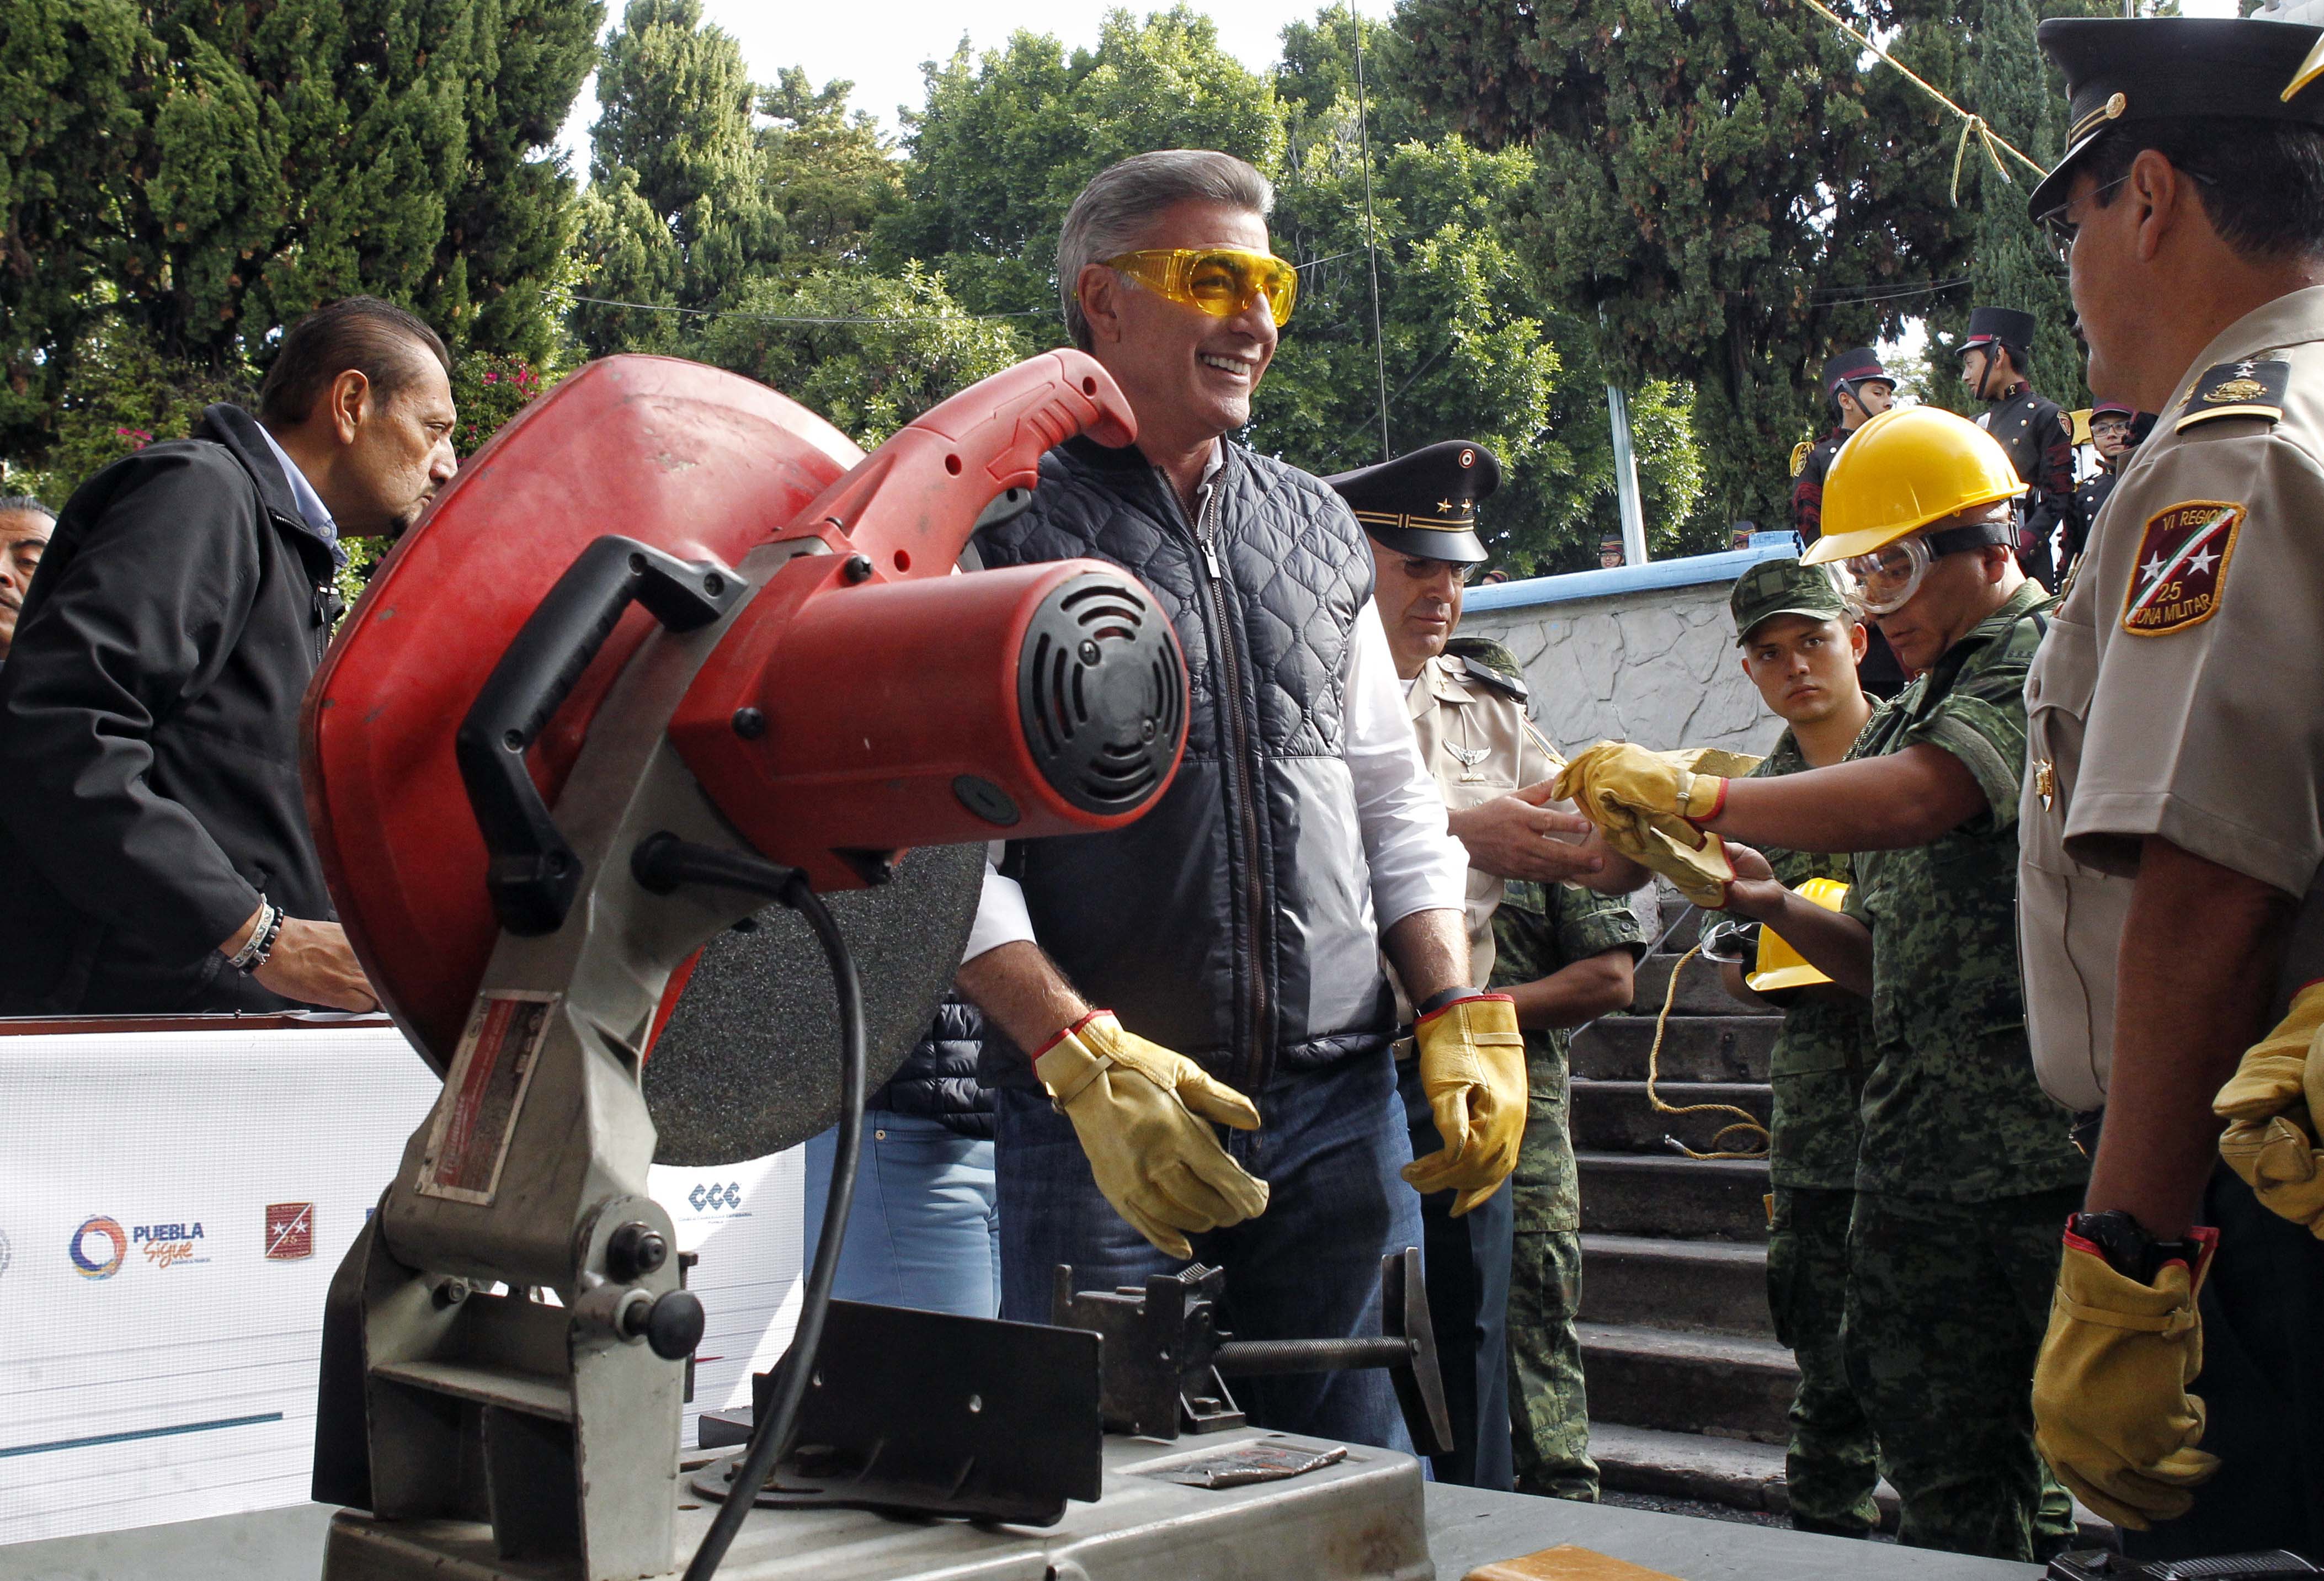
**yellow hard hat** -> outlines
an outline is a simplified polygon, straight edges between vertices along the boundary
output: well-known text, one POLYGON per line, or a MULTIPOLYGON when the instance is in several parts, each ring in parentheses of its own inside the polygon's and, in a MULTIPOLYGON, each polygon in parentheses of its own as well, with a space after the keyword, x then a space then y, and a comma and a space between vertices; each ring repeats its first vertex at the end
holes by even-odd
MULTIPOLYGON (((1746 976, 1747 986, 1762 994, 1831 983, 1828 975, 1803 959, 1794 948, 1770 928, 1761 928, 1757 970, 1746 976)), ((1813 877, 1802 883, 1795 892, 1803 899, 1834 912, 1840 910, 1849 886, 1835 880, 1813 877)))
POLYGON ((1866 421, 1840 446, 1822 485, 1822 536, 1801 558, 1803 565, 1846 560, 1874 551, 1958 513, 2023 495, 2026 490, 1999 443, 1976 424, 1938 407, 1919 405, 1892 409, 1866 421))

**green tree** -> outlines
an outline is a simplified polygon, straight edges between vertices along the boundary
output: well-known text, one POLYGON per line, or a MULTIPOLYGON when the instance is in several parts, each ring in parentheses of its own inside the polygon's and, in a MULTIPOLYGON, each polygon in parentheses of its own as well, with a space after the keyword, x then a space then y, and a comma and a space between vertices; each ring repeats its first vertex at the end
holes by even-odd
POLYGON ((1056 38, 1019 32, 1001 50, 973 58, 965 42, 944 64, 928 63, 927 105, 905 119, 911 158, 905 206, 879 227, 874 256, 890 265, 918 258, 939 269, 961 301, 974 312, 1022 312, 1056 304, 1055 254, 1059 227, 1072 199, 1099 170, 1131 154, 1166 147, 1211 147, 1243 157, 1270 175, 1279 171, 1286 126, 1273 86, 1219 47, 1213 23, 1183 5, 1138 22, 1125 10, 1107 13, 1096 48, 1066 53, 1056 38))
MULTIPOLYGON (((778 221, 761 181, 762 160, 752 123, 757 95, 734 38, 703 20, 699 0, 631 0, 620 26, 604 42, 598 73, 599 117, 593 130, 592 184, 582 206, 580 295, 665 310, 702 310, 724 305, 757 268, 775 256, 778 221)), ((586 301, 576 304, 573 326, 591 352, 673 349, 687 333, 678 312, 616 308, 586 301)))
MULTIPOLYGON (((1895 333, 1924 299, 1890 295, 1959 273, 1970 226, 1946 197, 1958 123, 1885 67, 1867 68, 1857 47, 1805 8, 1736 0, 1640 6, 1619 0, 1547 0, 1522 8, 1478 0, 1402 0, 1396 23, 1411 49, 1411 89, 1431 115, 1498 146, 1530 146, 1536 170, 1524 245, 1551 295, 1582 313, 1600 364, 1627 386, 1663 377, 1692 385, 1710 521, 1784 519, 1785 452, 1817 422, 1816 364, 1835 345, 1895 333)), ((1875 0, 1836 7, 1884 32, 1895 51, 1941 88, 1958 83, 1961 52, 1934 0, 1875 0)))
MULTIPOLYGON (((1277 249, 1302 263, 1302 303, 1256 404, 1253 441, 1321 473, 1379 459, 1379 360, 1386 362, 1389 446, 1396 453, 1455 436, 1487 443, 1504 462, 1504 486, 1485 513, 1497 558, 1521 572, 1593 566, 1598 539, 1618 530, 1607 405, 1587 337, 1549 293, 1527 254, 1509 240, 1522 232, 1532 190, 1533 158, 1522 148, 1487 153, 1424 117, 1402 86, 1410 51, 1397 33, 1373 26, 1365 31, 1365 129, 1358 126, 1354 14, 1340 5, 1286 29, 1277 85, 1290 121, 1274 233, 1277 249), (1370 241, 1376 244, 1381 314, 1379 353, 1373 347, 1370 241), (1363 154, 1370 131, 1372 225, 1366 230, 1363 154)), ((1633 401, 1643 493, 1664 553, 1674 547, 1702 491, 1684 390, 1663 381, 1633 401)))
MULTIPOLYGON (((1963 176, 1964 203, 1974 194, 1975 225, 1968 264, 1969 288, 1948 298, 1949 311, 1932 317, 1932 364, 1949 374, 1958 374, 1958 349, 1971 305, 1995 304, 2033 312, 2039 322, 2030 370, 2038 389, 2070 410, 2090 403, 2083 379, 2084 356, 2071 331, 2073 318, 2064 267, 2026 211, 2026 198, 2036 177, 2005 153, 2007 180, 1983 160, 1963 176)), ((2112 0, 1971 0, 1967 5, 1969 101, 2011 143, 2047 167, 2064 151, 2067 106, 2061 75, 2047 63, 2035 41, 2036 28, 2046 15, 2117 14, 2112 0)), ((1955 379, 1949 380, 1943 404, 1969 411, 1982 410, 1955 379)))
POLYGON ((334 296, 365 290, 412 306, 460 347, 542 355, 555 340, 552 311, 572 223, 573 185, 547 153, 590 60, 598 0, 284 0, 269 6, 216 5, 208 0, 14 0, 0 18, 0 448, 16 458, 42 457, 56 444, 68 394, 106 376, 102 359, 157 356, 169 383, 239 379, 281 326, 334 296))
POLYGON ((854 267, 814 273, 797 279, 768 275, 750 283, 733 310, 720 313, 690 338, 685 355, 759 379, 818 413, 867 448, 964 386, 1013 365, 1038 350, 1010 321, 975 317, 963 310, 936 273, 914 264, 895 279, 854 267))
POLYGON ((901 207, 904 171, 895 150, 869 113, 846 107, 853 83, 835 79, 816 89, 800 68, 788 68, 760 96, 759 109, 772 124, 758 132, 765 192, 779 223, 784 258, 793 267, 808 259, 818 264, 861 259, 874 222, 901 207))

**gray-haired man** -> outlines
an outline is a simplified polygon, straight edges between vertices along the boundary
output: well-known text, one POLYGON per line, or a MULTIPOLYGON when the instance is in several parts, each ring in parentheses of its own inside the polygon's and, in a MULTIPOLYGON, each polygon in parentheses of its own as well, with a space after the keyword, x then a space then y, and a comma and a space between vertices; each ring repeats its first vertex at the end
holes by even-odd
MULTIPOLYGON (((1351 1335, 1376 1326, 1380 1254, 1421 1242, 1416 1186, 1483 1201, 1513 1167, 1525 1121, 1524 1053, 1509 1002, 1473 986, 1462 916, 1467 863, 1416 747, 1372 595, 1372 557, 1349 508, 1317 478, 1224 441, 1243 426, 1296 295, 1296 273, 1267 250, 1271 188, 1251 166, 1220 153, 1166 150, 1121 162, 1092 180, 1063 226, 1058 268, 1068 328, 1115 378, 1137 416, 1137 445, 1113 452, 1079 438, 1048 454, 1029 510, 979 535, 983 563, 1001 567, 1089 554, 1126 567, 1155 592, 1181 637, 1193 682, 1188 746, 1175 784, 1144 819, 1113 833, 1014 845, 991 879, 960 983, 991 1018, 983 1079, 996 1086, 1004 1317, 1046 1319, 1054 1264, 1071 1263, 1082 1289, 1136 1285, 1195 1258, 1227 1270, 1227 1327, 1250 1338, 1351 1335), (1421 1012, 1422 1068, 1446 1147, 1416 1165, 1396 1099, 1392 1003, 1379 961, 1383 944, 1421 1012)), ((1388 1446, 1404 1440, 1388 1379, 1377 1371, 1250 1381, 1242 1401, 1259 1424, 1388 1446)))
POLYGON ((55 513, 37 498, 27 495, 0 496, 0 663, 5 662, 26 589, 46 548, 54 525, 55 513))

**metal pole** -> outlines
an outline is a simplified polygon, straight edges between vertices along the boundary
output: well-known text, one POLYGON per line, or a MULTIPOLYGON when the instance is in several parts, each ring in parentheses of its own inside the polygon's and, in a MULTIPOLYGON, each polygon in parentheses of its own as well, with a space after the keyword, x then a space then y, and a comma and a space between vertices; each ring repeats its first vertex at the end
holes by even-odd
POLYGON ((1382 462, 1391 458, 1388 420, 1372 196, 1372 169, 1369 148, 1362 41, 1362 18, 1351 0, 1350 12, 1354 29, 1354 64, 1359 99, 1360 151, 1364 172, 1366 247, 1370 273, 1371 315, 1374 333, 1382 462))
POLYGON ((1606 386, 1625 563, 1637 566, 1648 562, 1642 507, 1626 395, 1620 387, 1609 382, 1606 386))

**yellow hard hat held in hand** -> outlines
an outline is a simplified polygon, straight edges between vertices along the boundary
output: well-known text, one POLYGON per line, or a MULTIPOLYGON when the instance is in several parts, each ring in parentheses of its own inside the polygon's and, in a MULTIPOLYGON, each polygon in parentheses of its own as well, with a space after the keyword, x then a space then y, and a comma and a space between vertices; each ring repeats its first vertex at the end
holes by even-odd
POLYGON ((2313 1131, 2324 1108, 2324 980, 2303 986, 2282 1021, 2243 1056, 2236 1074, 2216 1096, 2214 1112, 2230 1122, 2220 1141, 2221 1158, 2251 1187, 2262 1205, 2324 1239, 2324 1151, 2318 1151, 2313 1131))
POLYGON ((1245 1171, 1222 1147, 1210 1122, 1251 1131, 1261 1120, 1247 1096, 1213 1079, 1190 1059, 1124 1031, 1111 1011, 1099 1010, 1061 1032, 1034 1060, 1034 1071, 1056 1105, 1072 1122, 1102 1194, 1122 1217, 1164 1253, 1182 1260, 1192 1255, 1185 1234, 1205 1232, 1256 1217, 1268 1205, 1268 1187, 1245 1171))
MULTIPOLYGON (((1829 976, 1801 956, 1794 947, 1770 928, 1761 927, 1757 967, 1744 978, 1748 986, 1756 993, 1767 994, 1831 983, 1829 976)), ((1795 892, 1804 900, 1834 912, 1841 911, 1849 885, 1829 878, 1810 878, 1799 885, 1795 892)))

